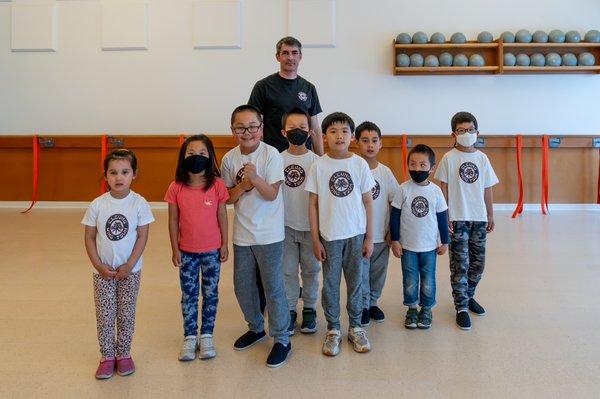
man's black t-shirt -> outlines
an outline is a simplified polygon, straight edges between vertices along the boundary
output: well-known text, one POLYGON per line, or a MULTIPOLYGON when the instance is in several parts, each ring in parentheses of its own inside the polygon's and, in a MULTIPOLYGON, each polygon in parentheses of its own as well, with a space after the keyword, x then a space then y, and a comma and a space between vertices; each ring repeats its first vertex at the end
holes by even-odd
MULTIPOLYGON (((322 112, 315 86, 303 78, 298 76, 294 79, 287 79, 280 76, 279 73, 275 73, 257 82, 252 90, 248 104, 254 106, 260 110, 264 117, 264 134, 263 138, 264 142, 275 147, 281 152, 287 149, 289 145, 286 139, 281 132, 281 119, 284 113, 295 107, 305 109, 311 117, 322 112)), ((307 142, 307 146, 311 145, 307 142)))

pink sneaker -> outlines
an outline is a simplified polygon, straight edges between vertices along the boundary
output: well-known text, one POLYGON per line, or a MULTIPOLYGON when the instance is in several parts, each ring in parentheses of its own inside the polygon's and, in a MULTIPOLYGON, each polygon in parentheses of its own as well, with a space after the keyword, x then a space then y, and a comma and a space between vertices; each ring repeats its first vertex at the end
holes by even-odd
POLYGON ((117 373, 121 376, 126 376, 134 373, 135 371, 135 366, 133 361, 131 357, 129 356, 127 357, 117 357, 116 364, 117 369, 117 373))
POLYGON ((95 379, 108 379, 112 377, 115 369, 115 358, 102 358, 99 365, 95 375, 95 379))

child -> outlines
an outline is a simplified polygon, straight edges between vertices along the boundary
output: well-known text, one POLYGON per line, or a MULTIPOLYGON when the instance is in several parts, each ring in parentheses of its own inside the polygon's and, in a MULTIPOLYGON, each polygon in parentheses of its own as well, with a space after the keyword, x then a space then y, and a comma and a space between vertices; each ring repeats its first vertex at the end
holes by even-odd
POLYGON ((404 326, 409 329, 428 329, 432 322, 432 308, 436 302, 436 256, 446 253, 449 241, 447 214, 447 206, 440 188, 427 179, 435 166, 435 155, 432 149, 425 145, 419 144, 410 150, 408 157, 408 167, 411 179, 401 184, 392 204, 392 212, 390 220, 392 249, 395 256, 401 258, 403 281, 404 305, 408 306, 404 326), (438 230, 441 244, 438 246, 438 230), (417 313, 417 305, 422 307, 417 313))
POLYGON ((309 216, 313 249, 317 260, 322 261, 323 278, 322 301, 328 329, 322 350, 325 355, 334 356, 339 353, 341 336, 340 329, 340 286, 342 270, 345 277, 347 289, 347 308, 350 322, 348 337, 356 352, 369 352, 370 346, 365 329, 361 327, 362 299, 361 283, 364 258, 369 258, 373 251, 372 224, 372 199, 371 190, 375 183, 366 161, 348 150, 351 141, 354 137, 354 122, 347 114, 336 112, 327 116, 322 123, 324 138, 328 145, 328 152, 315 162, 310 170, 305 189, 310 192, 309 203, 309 216))
POLYGON ((456 139, 455 147, 444 155, 434 177, 441 181, 441 187, 448 204, 451 236, 450 253, 450 265, 452 292, 457 313, 456 322, 461 329, 468 330, 472 327, 467 309, 479 316, 486 314, 484 308, 475 301, 474 296, 476 287, 484 271, 486 235, 494 230, 492 187, 499 181, 486 155, 474 147, 479 134, 477 120, 473 115, 467 112, 459 112, 451 119, 452 136, 456 139))
POLYGON ((149 205, 144 198, 130 189, 130 185, 137 174, 137 159, 131 150, 119 149, 111 152, 104 158, 104 177, 111 190, 95 199, 88 208, 81 223, 85 225, 84 241, 88 256, 94 268, 93 280, 98 338, 102 357, 95 375, 97 379, 107 379, 112 376, 116 365, 117 373, 122 376, 131 374, 136 370, 130 352, 135 323, 136 302, 139 289, 142 264, 142 254, 148 238, 149 224, 154 221, 149 205), (115 320, 117 325, 115 343, 115 320))
POLYGON ((283 264, 285 279, 285 288, 290 315, 289 334, 294 335, 297 316, 296 307, 301 294, 303 302, 301 332, 307 334, 316 332, 316 309, 318 294, 320 265, 313 254, 308 215, 308 205, 309 193, 304 189, 307 172, 318 157, 314 152, 308 150, 305 144, 310 134, 309 122, 310 118, 307 112, 300 108, 293 108, 282 117, 282 133, 287 139, 289 143, 289 148, 281 154, 284 164, 285 183, 283 187, 285 210, 285 232, 283 264), (302 277, 302 290, 299 283, 299 264, 302 277))
POLYGON ((202 134, 188 137, 180 148, 175 179, 170 185, 165 196, 169 210, 169 233, 171 244, 173 265, 179 269, 180 282, 182 293, 181 303, 184 326, 184 341, 178 360, 187 361, 196 359, 196 349, 200 350, 200 359, 209 359, 216 356, 212 338, 218 302, 218 286, 221 262, 225 262, 228 257, 227 212, 225 201, 230 197, 218 169, 214 147, 209 137, 202 134), (199 340, 197 337, 198 323, 198 303, 200 284, 202 293, 202 323, 199 340))
POLYGON ((368 326, 371 319, 379 323, 384 322, 385 314, 377 305, 385 283, 389 257, 389 225, 390 205, 398 188, 398 183, 390 168, 377 161, 377 156, 382 146, 381 131, 377 125, 368 121, 360 124, 356 129, 356 139, 358 143, 358 151, 361 157, 367 161, 376 184, 371 191, 373 200, 373 239, 374 247, 373 254, 370 259, 366 259, 363 271, 363 307, 361 321, 361 326, 368 326))
POLYGON ((221 171, 230 195, 229 203, 235 204, 235 214, 233 230, 234 266, 234 288, 237 299, 249 327, 249 331, 240 337, 234 344, 234 349, 243 350, 265 338, 264 319, 259 307, 259 296, 256 281, 256 269, 258 265, 265 292, 269 322, 269 333, 274 339, 274 345, 267 359, 267 367, 279 367, 286 361, 291 348, 288 331, 289 319, 282 268, 284 231, 284 210, 280 186, 284 179, 282 158, 276 149, 262 142, 262 118, 260 112, 255 107, 248 105, 241 105, 234 110, 231 117, 231 130, 239 145, 226 153, 222 160, 221 171))

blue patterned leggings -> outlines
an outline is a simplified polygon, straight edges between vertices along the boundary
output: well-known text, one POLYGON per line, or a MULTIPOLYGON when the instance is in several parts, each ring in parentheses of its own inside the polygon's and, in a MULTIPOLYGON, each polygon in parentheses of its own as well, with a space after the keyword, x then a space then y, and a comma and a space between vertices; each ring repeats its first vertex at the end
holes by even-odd
POLYGON ((220 274, 220 259, 219 250, 217 249, 212 251, 200 253, 193 253, 181 251, 182 265, 180 269, 180 282, 182 293, 182 297, 181 301, 184 330, 184 336, 197 335, 198 325, 198 305, 200 286, 200 274, 201 276, 202 304, 202 317, 201 334, 212 334, 214 327, 218 302, 218 285, 220 274))

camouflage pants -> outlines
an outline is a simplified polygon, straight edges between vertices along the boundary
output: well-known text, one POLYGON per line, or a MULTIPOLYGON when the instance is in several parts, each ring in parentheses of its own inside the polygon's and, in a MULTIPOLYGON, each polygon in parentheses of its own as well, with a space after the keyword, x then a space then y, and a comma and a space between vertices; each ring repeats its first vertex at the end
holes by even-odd
POLYGON ((469 299, 473 297, 476 287, 480 280, 484 271, 486 242, 486 232, 487 222, 452 221, 453 231, 451 235, 451 241, 449 249, 450 265, 450 277, 454 302, 457 311, 467 309, 469 299))

